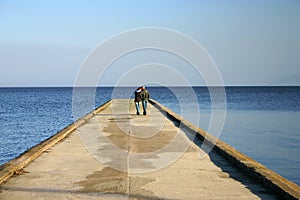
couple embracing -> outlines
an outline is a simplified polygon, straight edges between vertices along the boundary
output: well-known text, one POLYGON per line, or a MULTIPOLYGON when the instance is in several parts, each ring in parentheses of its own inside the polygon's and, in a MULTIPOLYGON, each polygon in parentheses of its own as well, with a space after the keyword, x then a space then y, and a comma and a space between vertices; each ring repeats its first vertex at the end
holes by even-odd
POLYGON ((135 98, 134 100, 137 113, 135 114, 140 115, 140 102, 142 102, 143 111, 143 115, 146 115, 147 113, 146 108, 147 110, 147 103, 150 97, 148 90, 144 87, 146 86, 142 86, 138 88, 135 91, 135 98))

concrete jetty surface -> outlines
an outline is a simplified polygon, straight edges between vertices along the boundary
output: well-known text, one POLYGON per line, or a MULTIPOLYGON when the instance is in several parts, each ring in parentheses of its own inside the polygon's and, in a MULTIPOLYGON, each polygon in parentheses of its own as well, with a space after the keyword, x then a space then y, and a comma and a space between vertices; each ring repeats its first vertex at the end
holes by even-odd
POLYGON ((251 160, 220 141, 212 151, 207 154, 200 148, 202 135, 195 137, 198 133, 203 131, 194 127, 175 114, 153 101, 149 106, 147 116, 136 115, 133 100, 121 99, 114 99, 86 116, 48 140, 38 145, 16 159, 0 167, 0 199, 154 199, 258 199, 299 198, 299 187, 251 160), (256 176, 257 180, 253 179, 249 175, 256 176), (271 189, 266 189, 269 183, 271 189), (242 171, 238 167, 247 169, 242 171))

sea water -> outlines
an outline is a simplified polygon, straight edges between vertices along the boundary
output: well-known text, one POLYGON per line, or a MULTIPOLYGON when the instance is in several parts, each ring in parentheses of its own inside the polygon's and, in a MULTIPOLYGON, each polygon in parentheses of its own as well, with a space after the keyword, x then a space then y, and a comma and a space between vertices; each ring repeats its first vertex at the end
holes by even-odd
MULTIPOLYGON (((220 133, 211 132, 222 140, 276 172, 300 185, 300 87, 225 87, 226 99, 226 115, 223 128, 220 133)), ((31 147, 48 138, 75 120, 72 113, 72 94, 73 88, 0 88, 0 165, 16 157, 31 147)), ((219 109, 212 106, 211 91, 204 87, 187 88, 183 87, 148 87, 151 97, 181 115, 192 117, 188 120, 200 119, 192 123, 208 131, 212 115, 211 109, 219 109)), ((132 98, 134 88, 117 88, 106 87, 97 89, 95 96, 95 108, 112 98, 132 98)), ((88 90, 95 91, 91 88, 82 88, 83 93, 88 90)))

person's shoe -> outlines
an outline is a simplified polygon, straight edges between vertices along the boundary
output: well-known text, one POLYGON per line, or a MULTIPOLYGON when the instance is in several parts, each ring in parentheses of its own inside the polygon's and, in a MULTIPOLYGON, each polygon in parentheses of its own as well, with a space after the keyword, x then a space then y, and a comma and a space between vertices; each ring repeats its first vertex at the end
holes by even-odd
POLYGON ((146 112, 143 112, 143 115, 146 115, 146 112))
POLYGON ((140 115, 140 113, 138 112, 135 114, 140 115))

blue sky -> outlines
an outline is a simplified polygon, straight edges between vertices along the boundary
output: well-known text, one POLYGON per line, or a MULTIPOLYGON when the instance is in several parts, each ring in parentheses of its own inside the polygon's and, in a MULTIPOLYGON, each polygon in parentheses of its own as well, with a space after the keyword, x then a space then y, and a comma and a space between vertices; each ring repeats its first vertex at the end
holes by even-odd
MULTIPOLYGON (((82 63, 91 51, 100 43, 112 36, 124 31, 144 27, 159 27, 171 29, 184 33, 194 39, 204 47, 216 64, 222 76, 225 85, 300 85, 300 1, 295 0, 249 1, 226 1, 166 0, 124 1, 120 0, 102 1, 86 1, 82 0, 66 1, 40 1, 36 0, 16 1, 12 0, 8 1, 0 0, 0 86, 72 86, 82 63)), ((114 79, 104 79, 104 85, 114 85, 120 74, 110 70, 107 75, 114 79)), ((194 76, 192 71, 186 78, 194 85, 204 84, 194 76)), ((176 69, 181 70, 182 66, 175 66, 176 69)), ((124 59, 123 64, 130 62, 124 59)), ((123 66, 121 62, 116 68, 123 66)), ((167 78, 164 74, 160 78, 167 78)), ((150 57, 155 57, 150 53, 150 57)))

